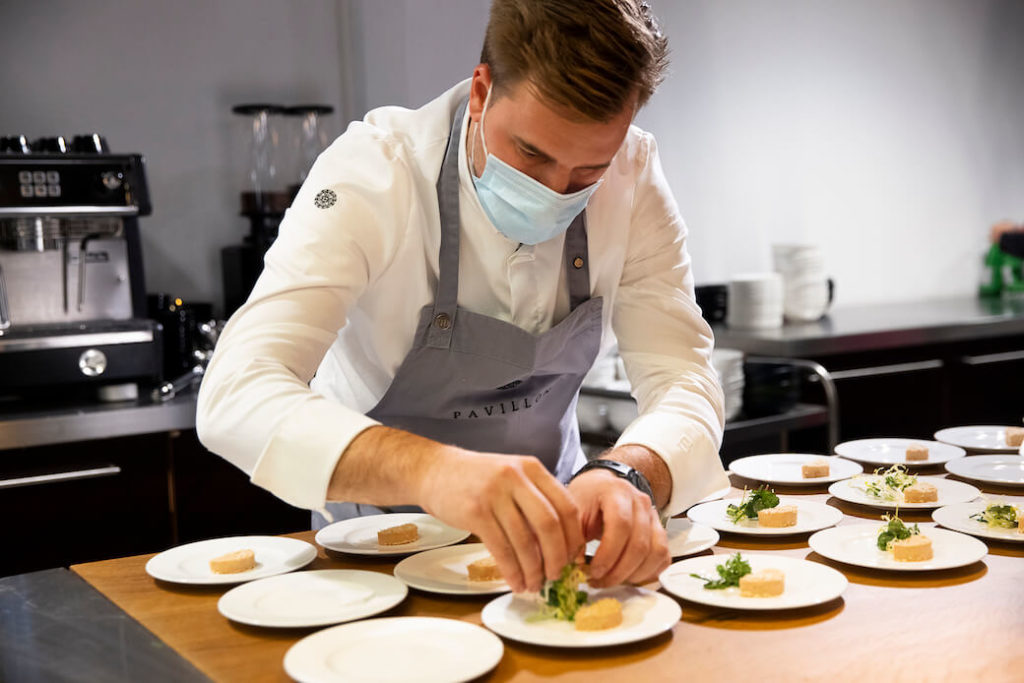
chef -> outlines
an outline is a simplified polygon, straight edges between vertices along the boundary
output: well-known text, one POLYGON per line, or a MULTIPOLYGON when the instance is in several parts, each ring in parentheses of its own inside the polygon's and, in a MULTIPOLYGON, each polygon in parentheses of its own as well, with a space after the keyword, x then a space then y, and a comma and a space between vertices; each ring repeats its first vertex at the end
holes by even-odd
POLYGON ((728 483, 718 455, 723 423, 721 389, 710 363, 712 336, 695 303, 685 226, 663 175, 654 139, 631 123, 662 78, 668 48, 646 3, 623 0, 494 0, 480 60, 471 77, 415 111, 386 106, 353 123, 318 159, 288 212, 249 300, 228 322, 200 390, 197 429, 203 444, 247 472, 255 483, 293 505, 314 510, 314 526, 359 515, 421 509, 482 539, 513 590, 538 589, 595 538, 602 543, 590 566, 592 586, 651 581, 670 561, 663 521, 728 483), (582 454, 575 411, 579 387, 592 362, 617 342, 640 412, 610 450, 588 463, 582 454))

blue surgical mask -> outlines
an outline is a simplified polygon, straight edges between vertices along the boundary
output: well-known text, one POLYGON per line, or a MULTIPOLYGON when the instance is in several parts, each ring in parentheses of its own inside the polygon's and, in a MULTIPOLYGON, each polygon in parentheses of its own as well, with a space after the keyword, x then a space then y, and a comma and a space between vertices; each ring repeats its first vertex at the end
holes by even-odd
POLYGON ((602 181, 598 181, 585 188, 569 194, 558 193, 487 152, 483 126, 491 92, 489 88, 480 122, 482 146, 486 155, 486 165, 483 173, 478 179, 475 175, 474 164, 472 158, 470 173, 480 202, 486 214, 495 228, 512 241, 530 245, 534 245, 551 239, 565 232, 575 218, 586 206, 591 196, 602 181))

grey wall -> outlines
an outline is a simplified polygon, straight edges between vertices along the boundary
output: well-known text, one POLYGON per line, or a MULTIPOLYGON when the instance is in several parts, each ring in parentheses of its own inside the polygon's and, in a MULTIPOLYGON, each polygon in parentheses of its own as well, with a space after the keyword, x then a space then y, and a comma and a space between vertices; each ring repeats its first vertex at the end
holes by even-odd
MULTIPOLYGON (((691 246, 698 282, 723 281, 736 272, 769 268, 770 244, 781 240, 821 243, 844 304, 973 293, 987 225, 1001 217, 1024 217, 1024 3, 1017 0, 774 0, 654 0, 673 47, 672 74, 638 121, 657 136, 667 172, 691 229, 691 246)), ((236 214, 240 170, 233 150, 231 104, 246 100, 321 101, 340 107, 334 128, 380 104, 419 105, 470 73, 478 58, 488 0, 136 0, 40 0, 0 3, 0 132, 37 135, 97 131, 107 135, 114 150, 144 152, 148 161, 155 215, 143 221, 148 287, 221 303, 219 248, 240 240, 247 227, 236 214)))
POLYGON ((154 211, 141 221, 148 290, 168 291, 188 299, 211 300, 221 306, 220 247, 240 241, 248 226, 237 214, 242 172, 236 142, 241 123, 230 112, 232 104, 248 101, 292 103, 325 102, 340 107, 343 76, 340 66, 339 10, 335 0, 171 0, 38 0, 31 2, 0 0, 0 132, 33 136, 97 132, 106 135, 113 151, 145 154, 154 211))
POLYGON ((855 2, 715 0, 662 1, 655 3, 674 48, 672 75, 639 121, 657 135, 666 169, 691 229, 691 249, 699 281, 722 281, 740 271, 770 268, 770 243, 783 240, 820 243, 844 304, 971 294, 976 291, 988 224, 1006 216, 1024 221, 1024 4, 1018 0, 859 0, 855 2))

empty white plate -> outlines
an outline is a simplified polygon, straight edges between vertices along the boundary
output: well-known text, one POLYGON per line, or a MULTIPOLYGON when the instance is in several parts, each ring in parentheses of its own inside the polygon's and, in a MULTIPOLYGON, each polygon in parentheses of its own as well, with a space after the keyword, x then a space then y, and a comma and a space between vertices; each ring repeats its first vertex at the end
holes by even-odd
POLYGON ((665 589, 678 597, 698 603, 721 607, 754 610, 774 610, 804 607, 824 603, 841 595, 849 583, 843 574, 828 566, 805 560, 776 555, 741 552, 742 558, 749 563, 753 572, 765 569, 779 569, 785 573, 785 586, 782 595, 769 597, 743 597, 738 586, 721 589, 706 589, 702 580, 692 577, 691 572, 717 579, 716 566, 725 563, 732 555, 720 554, 683 560, 670 566, 660 575, 659 580, 665 589))
POLYGON ((850 441, 839 444, 835 449, 837 454, 856 461, 876 465, 886 465, 901 464, 911 467, 917 467, 941 464, 966 455, 965 449, 941 442, 905 438, 887 437, 850 441), (912 445, 922 445, 927 447, 929 452, 927 460, 907 461, 905 450, 912 445))
POLYGON ((265 627, 308 627, 328 625, 348 621, 378 614, 400 603, 407 596, 408 588, 394 577, 379 572, 356 570, 313 570, 271 577, 247 583, 234 588, 223 595, 218 602, 218 609, 222 615, 236 622, 265 627))
POLYGON ((146 565, 146 572, 154 578, 170 582, 186 584, 221 585, 240 583, 294 571, 312 562, 317 554, 316 548, 307 542, 292 538, 273 536, 236 536, 195 542, 171 548, 151 558, 146 565), (252 549, 255 555, 255 567, 249 571, 227 574, 217 574, 210 569, 209 560, 242 549, 252 549))
POLYGON ((450 545, 460 542, 469 536, 470 532, 454 528, 425 513, 392 513, 352 518, 331 524, 319 530, 315 537, 316 542, 324 547, 335 551, 360 555, 378 555, 387 556, 408 554, 450 545), (419 537, 416 541, 399 545, 379 545, 377 539, 377 531, 400 525, 412 522, 418 526, 419 537))
POLYGON ((756 519, 749 519, 734 523, 727 515, 728 504, 739 504, 740 498, 728 499, 701 504, 690 509, 687 514, 692 521, 709 526, 716 530, 748 535, 767 536, 779 536, 806 533, 835 525, 842 519, 843 513, 838 509, 825 504, 796 498, 780 496, 779 506, 790 505, 798 506, 796 526, 784 527, 761 527, 756 519))
POLYGON ((812 485, 832 482, 851 477, 864 471, 861 465, 839 457, 808 454, 785 453, 750 456, 738 459, 729 464, 729 468, 731 472, 749 479, 773 484, 796 485, 812 485), (823 458, 830 465, 829 474, 823 477, 803 478, 801 466, 823 458))
POLYGON ((951 505, 939 508, 932 513, 932 518, 939 524, 947 528, 975 536, 997 540, 1024 543, 1024 533, 1020 532, 1017 527, 1010 528, 992 527, 985 523, 971 518, 971 515, 982 512, 988 503, 1011 504, 1017 505, 1018 509, 1024 510, 1024 500, 1019 499, 1013 500, 995 497, 988 501, 980 501, 951 505))
POLYGON ((292 678, 303 683, 325 683, 360 681, 379 683, 436 682, 467 681, 483 675, 496 666, 503 656, 504 647, 500 639, 486 629, 460 620, 428 617, 391 617, 365 620, 333 627, 319 631, 299 641, 289 649, 284 658, 284 670, 292 678))
POLYGON ((394 570, 395 576, 406 585, 418 589, 439 594, 462 595, 489 594, 506 592, 511 589, 504 580, 490 581, 469 581, 467 565, 490 555, 483 543, 449 546, 425 551, 406 558, 397 564, 394 570))
POLYGON ((875 475, 865 475, 863 476, 834 483, 829 488, 829 493, 839 499, 853 503, 886 509, 931 509, 951 504, 972 501, 981 494, 977 488, 965 483, 938 477, 918 477, 919 481, 934 485, 937 490, 937 501, 911 503, 903 502, 902 496, 896 501, 890 501, 877 498, 867 493, 862 487, 867 481, 883 479, 875 475))
POLYGON ((1024 457, 1017 455, 978 455, 951 461, 944 466, 947 471, 958 476, 980 482, 1016 486, 1024 486, 1024 457))
MULTIPOLYGON (((666 529, 670 554, 674 558, 693 554, 714 546, 719 541, 720 536, 713 528, 700 524, 695 524, 691 520, 683 518, 670 518, 667 523, 666 529)), ((600 544, 600 540, 591 540, 586 547, 586 554, 591 557, 595 555, 600 544)))
POLYGON ((934 434, 934 438, 942 442, 956 446, 977 451, 1009 453, 1017 453, 1019 448, 1014 446, 1007 446, 1005 439, 1006 426, 984 425, 953 427, 940 430, 934 434))
POLYGON ((589 593, 588 604, 607 597, 618 599, 622 603, 623 621, 619 626, 599 631, 578 631, 572 622, 553 619, 534 621, 527 620, 537 613, 542 601, 537 593, 511 593, 494 599, 485 606, 481 614, 484 625, 496 633, 512 640, 535 645, 578 648, 601 647, 633 642, 652 637, 671 629, 680 620, 682 612, 679 604, 667 596, 642 588, 624 585, 603 589, 592 589, 583 584, 581 588, 589 593))
POLYGON ((931 539, 933 544, 933 559, 924 561, 896 561, 891 553, 877 548, 877 537, 884 523, 880 519, 879 523, 846 525, 817 532, 809 538, 809 545, 819 555, 842 563, 869 568, 904 571, 923 571, 953 568, 969 565, 983 558, 988 551, 984 543, 967 535, 930 526, 920 525, 921 533, 931 539))

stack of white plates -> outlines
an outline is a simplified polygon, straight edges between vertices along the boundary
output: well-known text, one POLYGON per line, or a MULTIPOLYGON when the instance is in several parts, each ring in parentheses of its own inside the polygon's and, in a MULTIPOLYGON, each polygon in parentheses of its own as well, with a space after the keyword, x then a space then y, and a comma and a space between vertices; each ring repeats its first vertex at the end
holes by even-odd
POLYGON ((733 349, 715 348, 712 354, 712 364, 718 375, 724 394, 725 419, 729 421, 738 416, 742 409, 744 382, 743 362, 744 358, 743 352, 733 349))
POLYGON ((816 245, 778 244, 772 246, 774 268, 783 278, 785 319, 796 322, 818 321, 825 313, 829 305, 828 280, 821 251, 816 245))
POLYGON ((728 285, 728 305, 726 321, 729 327, 741 329, 769 329, 781 327, 783 320, 783 280, 779 273, 753 273, 734 276, 728 285))

